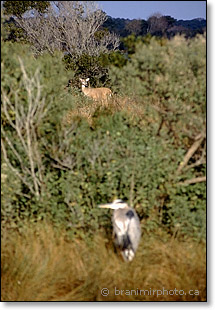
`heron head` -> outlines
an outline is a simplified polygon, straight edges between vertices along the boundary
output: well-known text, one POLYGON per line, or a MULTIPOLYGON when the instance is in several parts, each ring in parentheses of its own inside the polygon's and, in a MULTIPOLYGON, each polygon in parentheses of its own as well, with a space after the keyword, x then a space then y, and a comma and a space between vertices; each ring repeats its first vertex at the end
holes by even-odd
POLYGON ((115 210, 120 208, 124 208, 128 207, 127 203, 126 203, 119 199, 114 200, 112 203, 103 204, 99 205, 100 208, 104 208, 115 209, 115 210))

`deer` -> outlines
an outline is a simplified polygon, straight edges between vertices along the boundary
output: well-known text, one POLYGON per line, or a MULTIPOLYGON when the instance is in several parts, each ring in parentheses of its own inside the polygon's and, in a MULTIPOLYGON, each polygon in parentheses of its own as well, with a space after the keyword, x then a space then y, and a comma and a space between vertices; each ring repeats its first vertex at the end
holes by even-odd
POLYGON ((84 94, 86 96, 91 98, 95 101, 99 101, 107 103, 108 97, 109 99, 112 95, 112 91, 108 88, 103 88, 105 87, 99 88, 91 88, 86 86, 88 86, 89 78, 84 79, 80 78, 80 79, 82 86, 82 91, 84 94))

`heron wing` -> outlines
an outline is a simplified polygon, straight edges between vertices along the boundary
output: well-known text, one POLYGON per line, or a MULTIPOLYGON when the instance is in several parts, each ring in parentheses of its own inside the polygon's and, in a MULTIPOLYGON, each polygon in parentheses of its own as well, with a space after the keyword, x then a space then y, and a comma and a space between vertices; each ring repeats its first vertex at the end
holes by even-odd
POLYGON ((141 234, 140 222, 138 217, 135 211, 133 209, 134 215, 130 220, 130 221, 127 233, 129 237, 132 244, 132 247, 136 253, 136 251, 140 240, 141 234))
POLYGON ((113 217, 112 222, 113 220, 113 227, 117 234, 122 235, 123 235, 127 232, 129 224, 129 217, 126 216, 126 214, 127 210, 122 209, 118 209, 114 211, 113 217))
POLYGON ((130 208, 125 208, 127 209, 118 209, 114 211, 113 218, 113 227, 117 245, 121 247, 122 249, 131 248, 132 248, 135 252, 137 248, 139 243, 140 235, 140 226, 139 219, 135 211, 136 210, 134 210, 130 208))

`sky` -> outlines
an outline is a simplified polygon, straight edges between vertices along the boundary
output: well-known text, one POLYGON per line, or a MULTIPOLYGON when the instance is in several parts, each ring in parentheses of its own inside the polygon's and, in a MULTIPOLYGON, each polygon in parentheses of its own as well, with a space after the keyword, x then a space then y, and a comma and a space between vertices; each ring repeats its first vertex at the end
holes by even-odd
POLYGON ((102 10, 106 12, 106 14, 114 18, 120 17, 118 18, 138 19, 138 18, 147 20, 153 13, 160 13, 163 15, 169 15, 174 18, 178 20, 182 19, 184 20, 188 20, 196 18, 206 18, 206 1, 97 1, 102 10))

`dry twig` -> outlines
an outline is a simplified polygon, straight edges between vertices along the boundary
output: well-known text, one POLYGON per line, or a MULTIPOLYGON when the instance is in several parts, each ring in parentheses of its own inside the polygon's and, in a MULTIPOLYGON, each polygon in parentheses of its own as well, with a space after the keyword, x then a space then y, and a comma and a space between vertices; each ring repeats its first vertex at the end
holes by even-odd
POLYGON ((186 154, 184 158, 182 164, 181 162, 177 170, 177 174, 179 174, 182 170, 188 163, 190 159, 193 155, 198 149, 200 146, 202 142, 205 138, 205 135, 201 134, 202 135, 198 135, 198 139, 195 139, 195 141, 190 148, 186 154))
POLYGON ((27 99, 24 103, 20 101, 19 90, 9 95, 2 88, 2 114, 6 119, 10 127, 10 133, 12 130, 14 139, 12 139, 9 134, 2 125, 2 150, 4 159, 9 167, 14 173, 29 189, 36 197, 39 197, 41 193, 43 181, 43 166, 39 148, 37 132, 37 128, 46 112, 44 99, 41 98, 41 88, 39 74, 39 70, 36 71, 32 78, 26 72, 24 64, 19 56, 20 67, 23 75, 22 78, 24 89, 27 93, 27 99), (9 150, 20 166, 15 165, 13 160, 9 154, 9 150), (20 147, 17 149, 17 141, 19 141, 20 147), (14 119, 9 115, 14 115, 16 119, 14 119))
POLYGON ((37 54, 42 54, 45 50, 52 54, 57 50, 63 51, 74 57, 78 57, 83 54, 87 54, 91 56, 97 56, 103 53, 107 53, 111 50, 115 50, 119 45, 119 39, 117 35, 105 31, 101 33, 99 33, 103 24, 107 17, 104 12, 100 10, 96 2, 92 1, 53 1, 46 12, 45 17, 40 13, 34 9, 34 18, 25 15, 17 19, 17 22, 22 29, 26 32, 28 39, 32 44, 37 54))

